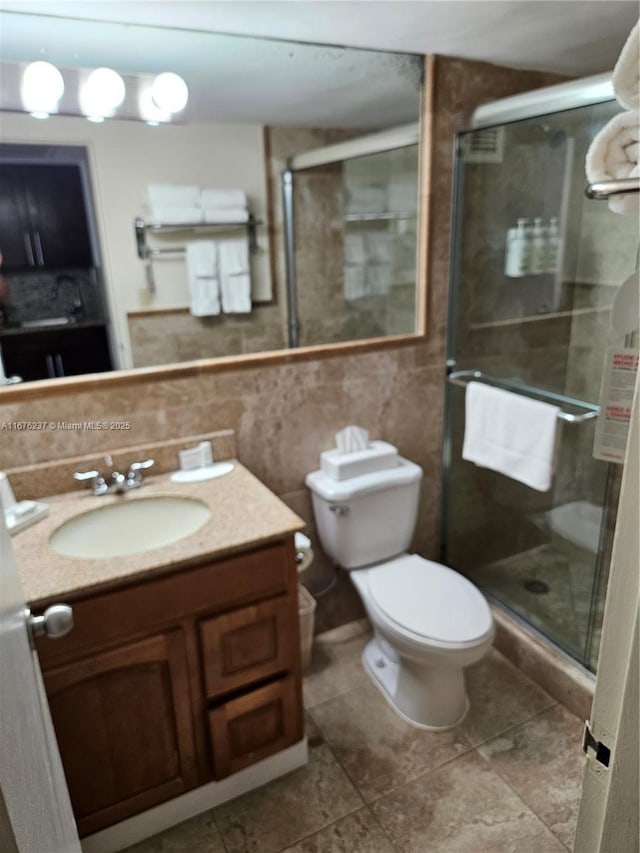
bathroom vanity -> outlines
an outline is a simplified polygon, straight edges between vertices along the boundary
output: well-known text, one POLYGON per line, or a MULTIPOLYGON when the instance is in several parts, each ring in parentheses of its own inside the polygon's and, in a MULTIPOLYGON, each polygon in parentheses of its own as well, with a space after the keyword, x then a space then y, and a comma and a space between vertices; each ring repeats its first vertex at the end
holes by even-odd
POLYGON ((185 487, 172 484, 167 476, 153 477, 137 493, 101 498, 78 492, 52 497, 49 517, 13 539, 23 584, 32 611, 39 613, 49 604, 63 601, 73 606, 74 630, 56 641, 38 639, 36 647, 80 835, 87 836, 215 780, 221 780, 303 740, 296 566, 292 535, 303 523, 239 463, 227 477, 189 485, 188 495, 208 503, 213 516, 199 531, 171 545, 123 557, 100 559, 72 559, 55 554, 48 546, 50 534, 74 515, 111 503, 185 494, 185 487))

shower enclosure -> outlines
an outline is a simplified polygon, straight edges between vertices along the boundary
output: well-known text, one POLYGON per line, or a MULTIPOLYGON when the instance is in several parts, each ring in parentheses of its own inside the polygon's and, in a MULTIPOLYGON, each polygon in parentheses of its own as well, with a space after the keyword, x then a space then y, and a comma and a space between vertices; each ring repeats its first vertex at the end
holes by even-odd
POLYGON ((419 127, 416 123, 349 139, 310 150, 292 157, 282 178, 287 288, 288 341, 290 348, 413 333, 416 328, 416 250, 418 198, 418 145, 419 127))
POLYGON ((456 165, 448 348, 443 531, 443 561, 469 577, 495 601, 534 628, 589 670, 595 671, 621 467, 594 456, 594 436, 605 353, 608 346, 637 346, 637 334, 611 320, 621 312, 610 310, 637 266, 638 216, 611 214, 606 203, 585 198, 585 153, 594 135, 620 108, 606 89, 589 102, 591 89, 578 85, 558 87, 563 96, 558 103, 536 96, 505 99, 503 116, 490 106, 475 113, 482 125, 456 139, 456 165), (542 492, 461 459, 465 422, 465 386, 471 378, 562 407, 554 482, 549 492, 542 492))

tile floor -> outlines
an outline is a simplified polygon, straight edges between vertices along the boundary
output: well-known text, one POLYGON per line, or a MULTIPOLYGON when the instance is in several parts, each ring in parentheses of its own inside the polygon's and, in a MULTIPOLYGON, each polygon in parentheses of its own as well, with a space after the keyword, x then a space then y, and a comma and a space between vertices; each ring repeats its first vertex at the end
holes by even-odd
POLYGON ((471 710, 459 728, 443 733, 424 732, 407 725, 395 715, 362 670, 359 655, 368 637, 368 625, 363 621, 318 637, 313 662, 304 684, 310 754, 308 766, 129 849, 128 853, 441 853, 564 853, 572 847, 582 775, 581 722, 495 651, 467 673, 471 710))

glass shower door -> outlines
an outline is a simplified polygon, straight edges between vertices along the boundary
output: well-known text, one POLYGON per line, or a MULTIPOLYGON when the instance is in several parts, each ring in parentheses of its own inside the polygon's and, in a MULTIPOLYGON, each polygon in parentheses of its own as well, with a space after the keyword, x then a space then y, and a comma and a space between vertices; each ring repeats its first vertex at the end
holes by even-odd
POLYGON ((448 382, 445 439, 444 560, 587 667, 595 670, 621 467, 593 457, 595 418, 588 416, 597 406, 606 347, 630 345, 635 341, 611 321, 611 308, 622 285, 636 267, 638 216, 615 216, 605 203, 584 198, 584 163, 586 150, 594 135, 619 108, 609 102, 461 134, 457 143, 457 170, 448 357, 449 372, 481 371, 486 382, 561 406, 578 420, 561 422, 553 486, 546 493, 461 459, 465 422, 465 391, 453 381, 448 382))

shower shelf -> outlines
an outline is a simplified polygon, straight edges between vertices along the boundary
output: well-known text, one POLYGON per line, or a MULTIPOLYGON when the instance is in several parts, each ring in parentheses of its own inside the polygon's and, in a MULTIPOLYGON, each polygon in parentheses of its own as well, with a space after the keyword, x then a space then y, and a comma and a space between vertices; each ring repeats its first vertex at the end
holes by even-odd
POLYGON ((452 371, 447 377, 447 381, 455 386, 465 387, 470 381, 476 381, 529 397, 553 403, 558 403, 584 409, 585 413, 575 414, 561 410, 557 416, 560 420, 570 423, 580 423, 597 417, 601 408, 597 405, 526 384, 510 380, 497 378, 478 370, 452 371))

